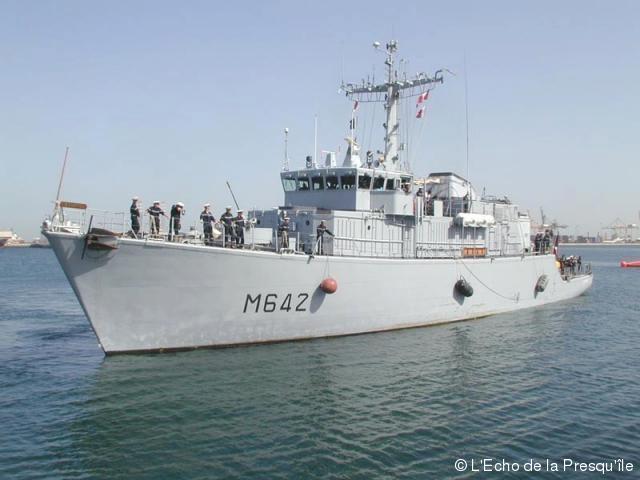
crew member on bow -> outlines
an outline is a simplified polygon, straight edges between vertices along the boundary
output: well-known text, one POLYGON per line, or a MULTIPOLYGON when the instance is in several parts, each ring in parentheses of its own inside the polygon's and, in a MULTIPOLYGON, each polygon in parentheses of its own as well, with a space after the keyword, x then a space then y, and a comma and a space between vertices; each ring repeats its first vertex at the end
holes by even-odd
POLYGON ((152 206, 147 209, 147 214, 148 212, 150 216, 150 220, 151 234, 154 235, 158 235, 160 231, 160 217, 161 215, 167 218, 167 216, 163 210, 161 209, 159 201, 154 201, 152 206))
POLYGON ((237 247, 243 248, 245 242, 244 238, 244 234, 246 226, 246 220, 243 214, 243 210, 238 210, 237 215, 234 219, 235 229, 235 242, 237 247))
POLYGON ((132 199, 132 203, 130 209, 131 224, 131 228, 135 236, 137 238, 140 231, 140 218, 141 214, 140 209, 138 203, 139 199, 136 195, 132 199))
POLYGON ((178 237, 181 226, 181 217, 186 213, 182 202, 178 202, 174 205, 172 205, 170 213, 171 217, 168 235, 168 241, 172 241, 173 237, 178 237))
POLYGON ((210 204, 208 203, 204 205, 204 209, 200 216, 200 220, 201 220, 203 224, 204 240, 205 245, 213 245, 213 225, 216 221, 214 216, 210 210, 210 204))
POLYGON ((327 234, 334 238, 334 235, 327 227, 324 220, 322 220, 316 230, 317 240, 317 247, 318 255, 324 255, 324 235, 327 234))
POLYGON ((231 212, 232 208, 226 206, 225 213, 221 215, 220 220, 223 225, 224 229, 224 234, 225 246, 233 247, 233 241, 235 236, 234 231, 233 224, 234 218, 231 212))

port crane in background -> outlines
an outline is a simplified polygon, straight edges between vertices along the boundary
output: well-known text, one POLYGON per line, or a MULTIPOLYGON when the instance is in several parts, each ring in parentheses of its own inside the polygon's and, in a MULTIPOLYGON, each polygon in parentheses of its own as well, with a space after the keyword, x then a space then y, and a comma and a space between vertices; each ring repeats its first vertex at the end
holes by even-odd
POLYGON ((612 231, 612 236, 609 242, 630 242, 635 241, 638 237, 637 233, 638 225, 634 223, 625 223, 618 217, 608 226, 604 229, 612 231))
POLYGON ((531 227, 532 225, 532 232, 539 231, 543 231, 547 229, 552 229, 555 233, 559 233, 560 229, 568 228, 568 225, 564 224, 560 224, 555 218, 549 223, 545 213, 542 206, 540 208, 541 223, 537 224, 532 222, 531 227))

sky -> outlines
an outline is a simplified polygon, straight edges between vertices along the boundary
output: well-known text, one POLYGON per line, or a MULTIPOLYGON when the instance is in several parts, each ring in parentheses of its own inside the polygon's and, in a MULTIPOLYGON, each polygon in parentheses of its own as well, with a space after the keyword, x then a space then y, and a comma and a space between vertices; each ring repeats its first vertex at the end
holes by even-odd
MULTIPOLYGON (((194 224, 204 202, 211 202, 216 216, 233 203, 225 184, 229 181, 242 208, 273 208, 284 201, 279 177, 284 155, 284 128, 289 128, 289 155, 292 168, 301 166, 314 149, 314 117, 318 119, 318 150, 335 150, 344 143, 352 104, 338 92, 341 81, 358 81, 373 74, 381 78, 384 56, 372 49, 372 42, 396 39, 408 73, 448 68, 455 73, 430 94, 426 117, 419 123, 409 115, 413 172, 420 177, 434 171, 467 172, 477 191, 508 197, 538 220, 541 206, 549 218, 568 225, 567 234, 593 234, 616 221, 640 223, 639 181, 640 177, 640 2, 630 1, 365 1, 236 1, 48 1, 0 0, 0 192, 0 230, 11 228, 27 240, 39 235, 41 219, 51 212, 66 146, 71 149, 61 197, 103 210, 127 211, 132 195, 140 196, 145 207, 157 199, 169 206, 179 200, 186 204, 185 225, 194 224), (464 67, 468 83, 469 162, 467 167, 464 67)), ((361 136, 375 148, 383 146, 382 110, 360 109, 361 136)))

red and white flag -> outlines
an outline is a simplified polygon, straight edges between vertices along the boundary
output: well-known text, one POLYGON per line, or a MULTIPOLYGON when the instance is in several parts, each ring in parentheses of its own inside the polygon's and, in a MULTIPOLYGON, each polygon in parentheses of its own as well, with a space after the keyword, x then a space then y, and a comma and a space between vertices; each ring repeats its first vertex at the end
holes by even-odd
POLYGON ((427 90, 427 91, 420 94, 417 99, 416 108, 417 106, 416 117, 419 119, 424 117, 425 113, 426 106, 425 103, 428 99, 429 94, 429 90, 427 90))
POLYGON ((429 93, 428 89, 426 92, 424 92, 418 96, 417 103, 418 106, 427 100, 428 100, 429 93))

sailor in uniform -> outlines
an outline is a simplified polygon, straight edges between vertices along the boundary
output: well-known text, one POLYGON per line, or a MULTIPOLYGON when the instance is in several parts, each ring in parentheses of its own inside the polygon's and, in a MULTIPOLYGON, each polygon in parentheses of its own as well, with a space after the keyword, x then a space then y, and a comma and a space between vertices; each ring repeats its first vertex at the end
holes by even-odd
POLYGON ((280 238, 280 248, 289 248, 289 236, 288 238, 289 230, 289 217, 285 215, 281 224, 279 225, 278 230, 280 238))
POLYGON ((172 205, 170 212, 171 217, 170 221, 170 225, 168 235, 168 241, 172 241, 173 236, 178 236, 181 225, 181 216, 185 214, 184 205, 182 202, 178 202, 174 205, 172 205))
POLYGON ((152 206, 147 209, 148 214, 149 212, 150 218, 151 234, 158 235, 160 231, 160 215, 167 217, 164 211, 161 209, 159 201, 154 201, 152 206))
POLYGON ((136 195, 132 199, 132 203, 130 209, 131 224, 131 228, 135 236, 137 237, 140 231, 140 218, 141 214, 140 209, 138 203, 139 199, 136 195))
POLYGON ((246 226, 246 220, 243 214, 243 210, 238 210, 237 215, 234 219, 235 227, 235 240, 236 246, 244 246, 245 241, 244 238, 244 233, 246 226))
POLYGON ((548 228, 544 233, 542 240, 543 253, 545 254, 549 253, 550 241, 551 237, 548 228))
POLYGON ((210 204, 208 203, 204 205, 204 209, 200 216, 200 219, 203 223, 204 241, 205 245, 213 245, 213 225, 216 221, 214 216, 210 210, 210 204))
POLYGON ((334 238, 334 235, 327 227, 323 219, 316 230, 318 255, 324 255, 324 235, 325 233, 334 238))
POLYGON ((225 245, 231 247, 234 245, 232 243, 235 236, 234 233, 233 223, 234 219, 232 212, 231 214, 232 207, 228 206, 225 210, 225 213, 220 217, 220 221, 223 225, 224 229, 224 235, 225 245))

